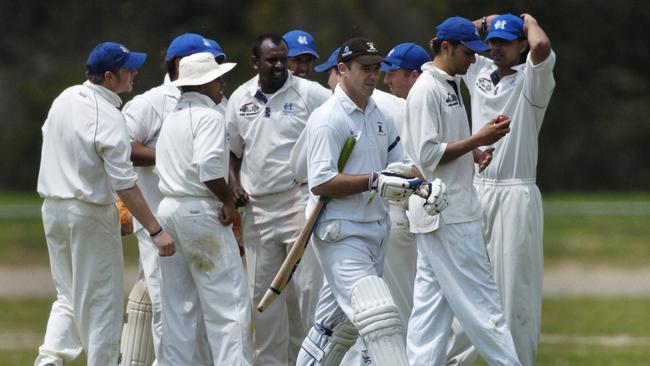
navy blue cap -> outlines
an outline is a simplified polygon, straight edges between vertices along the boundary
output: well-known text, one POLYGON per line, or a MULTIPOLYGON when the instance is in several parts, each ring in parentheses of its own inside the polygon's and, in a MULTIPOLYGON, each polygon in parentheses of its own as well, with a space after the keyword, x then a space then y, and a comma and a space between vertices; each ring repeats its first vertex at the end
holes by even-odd
POLYGON ((431 58, 424 48, 412 42, 398 44, 398 45, 391 49, 385 59, 392 65, 382 61, 381 68, 382 71, 391 71, 399 69, 412 70, 420 71, 421 66, 425 63, 431 61, 431 58))
POLYGON ((293 57, 297 56, 301 54, 308 54, 312 55, 317 59, 319 55, 316 49, 314 38, 310 33, 300 30, 293 30, 284 34, 282 38, 284 39, 288 46, 288 57, 293 57))
POLYGON ((486 40, 497 38, 508 40, 513 40, 523 38, 523 19, 511 14, 507 14, 503 15, 500 15, 491 20, 489 31, 486 37, 486 40))
POLYGON ((475 25, 468 19, 461 17, 452 17, 447 19, 442 23, 436 27, 436 38, 449 41, 458 41, 474 52, 483 52, 489 50, 489 46, 485 42, 481 40, 475 25))
POLYGON ((214 52, 212 52, 216 60, 220 63, 226 60, 226 55, 219 43, 217 41, 210 39, 207 40, 214 49, 214 52))
POLYGON ((336 67, 337 63, 337 58, 340 50, 340 46, 339 48, 335 49, 327 60, 323 63, 316 66, 315 66, 314 70, 317 72, 321 72, 326 71, 333 67, 336 67))
POLYGON ((210 40, 198 34, 192 33, 184 33, 173 40, 169 46, 165 58, 165 62, 175 57, 184 57, 195 53, 206 52, 212 53, 217 58, 221 56, 225 56, 222 51, 216 49, 210 42, 210 40))
POLYGON ((93 49, 88 58, 86 65, 87 73, 91 75, 101 75, 105 72, 116 68, 120 68, 136 69, 141 67, 144 63, 147 57, 147 53, 142 53, 129 51, 126 47, 121 44, 113 42, 104 42, 99 44, 93 49))

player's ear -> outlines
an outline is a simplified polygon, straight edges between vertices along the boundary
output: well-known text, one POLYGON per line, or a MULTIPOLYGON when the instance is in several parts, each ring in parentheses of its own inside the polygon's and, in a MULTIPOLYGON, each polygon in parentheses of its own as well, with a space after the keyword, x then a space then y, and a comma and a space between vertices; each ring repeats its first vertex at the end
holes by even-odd
POLYGON ((524 39, 519 44, 519 50, 520 54, 526 52, 526 49, 527 51, 529 45, 528 40, 524 39))
POLYGON ((258 60, 256 56, 252 55, 251 58, 251 62, 252 64, 254 69, 257 70, 258 68, 257 64, 258 60))
POLYGON ((337 65, 337 69, 338 69, 340 75, 342 75, 347 71, 347 67, 345 63, 341 62, 340 61, 337 65))

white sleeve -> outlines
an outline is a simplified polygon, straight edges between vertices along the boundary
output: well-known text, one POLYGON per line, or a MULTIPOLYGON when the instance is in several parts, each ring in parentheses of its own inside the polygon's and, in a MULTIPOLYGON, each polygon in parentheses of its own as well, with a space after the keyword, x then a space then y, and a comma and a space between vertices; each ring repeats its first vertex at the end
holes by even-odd
POLYGON ((306 183, 308 178, 307 159, 307 150, 308 130, 309 129, 305 128, 299 137, 292 149, 290 155, 290 159, 289 164, 295 180, 301 183, 306 183))
POLYGON ((310 190, 334 178, 338 173, 338 160, 340 156, 345 138, 344 140, 331 126, 322 125, 308 131, 308 181, 310 190))
POLYGON ((140 96, 137 96, 125 105, 122 111, 126 121, 130 141, 135 141, 140 143, 146 145, 150 142, 155 140, 159 127, 157 124, 159 117, 157 113, 149 101, 140 96))
POLYGON ((313 113, 313 111, 328 100, 333 95, 331 90, 326 88, 319 84, 315 82, 310 82, 308 88, 307 95, 307 99, 306 103, 310 113, 313 113))
POLYGON ((407 99, 406 121, 407 127, 404 132, 407 134, 405 144, 408 156, 414 159, 415 163, 427 179, 431 179, 434 171, 438 165, 446 149, 447 144, 441 140, 441 109, 440 105, 441 101, 436 98, 436 91, 431 88, 420 88, 410 93, 407 99))
POLYGON ((196 129, 194 130, 193 151, 191 165, 197 168, 200 182, 204 182, 226 177, 225 167, 222 163, 223 159, 226 135, 226 127, 224 122, 218 112, 214 111, 199 119, 196 129))
POLYGON ((109 179, 110 184, 114 191, 132 188, 136 184, 137 177, 130 159, 131 149, 126 124, 121 114, 118 115, 122 118, 117 124, 115 120, 107 120, 107 116, 103 115, 100 111, 97 133, 95 137, 95 147, 97 152, 103 161, 104 169, 109 179))
POLYGON ((527 101, 534 107, 541 108, 545 108, 549 102, 555 86, 553 71, 556 59, 555 53, 552 50, 548 57, 543 61, 537 65, 533 65, 529 51, 524 70, 524 77, 523 94, 527 101))
POLYGON ((226 112, 225 117, 230 140, 230 151, 234 153, 238 158, 242 158, 243 148, 243 143, 238 127, 238 118, 237 111, 234 101, 231 95, 231 99, 228 104, 226 108, 226 112))

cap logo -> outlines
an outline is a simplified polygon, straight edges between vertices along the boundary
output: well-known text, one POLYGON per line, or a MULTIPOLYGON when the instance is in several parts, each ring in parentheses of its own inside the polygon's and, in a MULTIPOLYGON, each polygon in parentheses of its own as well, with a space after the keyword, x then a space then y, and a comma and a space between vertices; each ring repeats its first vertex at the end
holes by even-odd
POLYGON ((371 52, 375 53, 379 51, 375 48, 375 47, 373 43, 374 42, 366 42, 366 43, 368 46, 368 50, 366 51, 371 52))
POLYGON ((298 39, 298 43, 305 45, 309 43, 308 42, 306 36, 299 36, 298 39))
POLYGON ((129 51, 125 46, 121 45, 120 44, 120 48, 124 53, 128 53, 129 51))
POLYGON ((210 47, 210 44, 208 40, 204 38, 203 39, 202 41, 203 43, 206 47, 210 47))
POLYGON ((387 56, 388 57, 389 57, 395 52, 395 48, 394 48, 392 49, 391 49, 387 56))
POLYGON ((342 57, 346 57, 350 55, 351 53, 352 55, 352 53, 349 48, 349 46, 345 46, 344 51, 343 49, 342 57))
POLYGON ((506 24, 507 23, 506 20, 499 20, 495 22, 494 28, 496 29, 505 30, 506 24))

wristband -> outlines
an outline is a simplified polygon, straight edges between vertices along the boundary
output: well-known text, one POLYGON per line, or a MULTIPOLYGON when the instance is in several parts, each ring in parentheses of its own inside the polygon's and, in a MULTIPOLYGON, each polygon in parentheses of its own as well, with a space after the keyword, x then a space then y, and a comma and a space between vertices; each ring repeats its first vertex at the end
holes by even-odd
POLYGON ((480 30, 485 33, 486 31, 487 33, 487 16, 483 16, 481 22, 481 28, 480 30))
POLYGON ((378 172, 370 172, 369 175, 368 190, 370 191, 374 189, 375 190, 376 190, 378 186, 379 174, 378 172))
POLYGON ((161 226, 158 230, 152 233, 151 231, 149 234, 152 239, 153 238, 160 234, 163 230, 163 229, 161 226))

